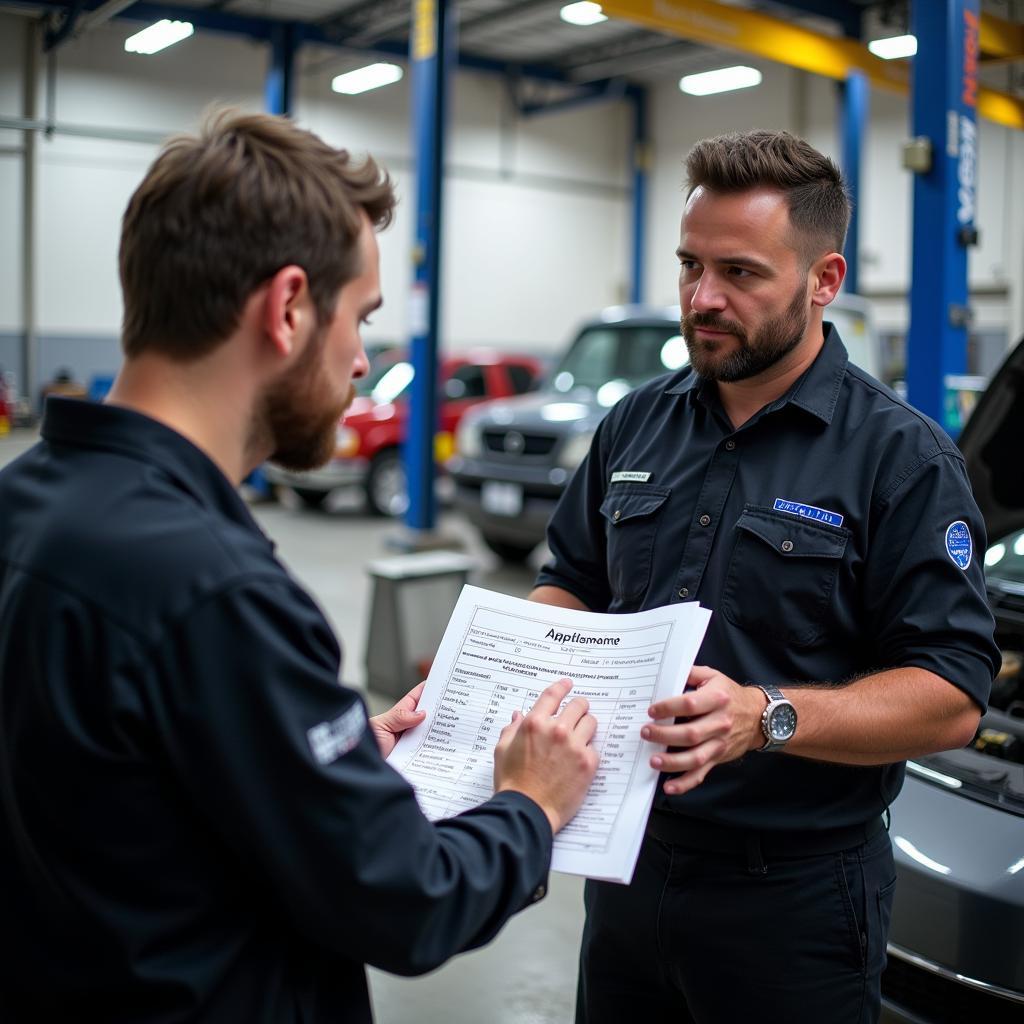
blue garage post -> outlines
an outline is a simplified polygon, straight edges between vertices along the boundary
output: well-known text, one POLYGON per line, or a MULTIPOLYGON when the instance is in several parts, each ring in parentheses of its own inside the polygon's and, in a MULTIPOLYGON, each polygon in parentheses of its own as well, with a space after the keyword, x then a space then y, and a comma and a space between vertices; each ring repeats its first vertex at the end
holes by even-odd
POLYGON ((277 23, 270 29, 270 62, 265 80, 264 103, 266 111, 273 114, 291 115, 293 111, 293 80, 294 62, 297 40, 296 26, 289 23, 277 23))
POLYGON ((867 128, 869 104, 869 86, 867 78, 862 72, 851 71, 841 85, 842 107, 842 170, 850 191, 852 202, 852 212, 847 235, 844 255, 847 263, 845 286, 847 292, 856 294, 860 291, 859 272, 859 215, 862 194, 861 185, 862 144, 867 128))
POLYGON ((410 307, 410 344, 415 372, 411 388, 408 432, 404 452, 409 498, 405 521, 408 528, 418 534, 433 530, 435 522, 434 471, 434 437, 437 424, 437 374, 442 228, 443 161, 446 128, 448 82, 454 56, 454 34, 447 0, 412 0, 413 28, 410 40, 413 136, 416 171, 416 201, 412 291, 410 307))
POLYGON ((979 0, 912 0, 912 30, 919 43, 912 76, 913 136, 930 140, 931 169, 915 174, 913 196, 913 240, 910 327, 907 346, 907 381, 909 402, 936 419, 955 437, 960 425, 956 396, 947 383, 949 378, 965 372, 969 317, 967 266, 967 246, 975 240, 977 145, 976 107, 978 90, 979 0))
POLYGON ((630 303, 642 303, 645 291, 645 255, 648 173, 650 165, 650 142, 648 136, 648 93, 645 87, 630 85, 627 94, 631 103, 633 128, 632 143, 632 247, 630 293, 630 303))
MULTIPOLYGON (((297 33, 291 24, 281 23, 271 27, 269 38, 270 48, 270 60, 265 80, 264 103, 266 111, 273 114, 291 115, 293 98, 292 90, 294 59, 297 42, 297 33)), ((269 499, 272 494, 272 488, 261 465, 257 466, 243 481, 261 499, 269 499)))

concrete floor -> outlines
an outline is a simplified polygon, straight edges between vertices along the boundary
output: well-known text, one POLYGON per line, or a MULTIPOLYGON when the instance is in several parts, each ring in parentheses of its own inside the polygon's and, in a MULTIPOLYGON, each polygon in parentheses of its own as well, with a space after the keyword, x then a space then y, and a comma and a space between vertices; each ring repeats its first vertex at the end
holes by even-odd
MULTIPOLYGON (((583 920, 581 878, 552 874, 548 897, 511 921, 491 946, 462 956, 427 977, 412 979, 396 978, 377 971, 369 972, 377 1024, 564 1024, 572 1019, 577 957, 583 920)), ((384 542, 396 532, 395 523, 363 515, 357 495, 337 492, 322 512, 304 510, 287 492, 280 503, 253 505, 254 514, 267 534, 276 542, 279 556, 317 600, 338 634, 344 650, 343 681, 363 690, 365 678, 365 649, 372 584, 365 568, 368 561, 393 555, 384 542)), ((462 538, 480 566, 470 577, 474 584, 516 596, 526 596, 544 551, 535 552, 531 567, 503 567, 456 515, 448 513, 441 516, 439 531, 462 538)), ((18 431, 0 438, 0 468, 36 441, 32 432, 18 431)), ((366 696, 373 711, 383 710, 391 701, 371 693, 366 696)))

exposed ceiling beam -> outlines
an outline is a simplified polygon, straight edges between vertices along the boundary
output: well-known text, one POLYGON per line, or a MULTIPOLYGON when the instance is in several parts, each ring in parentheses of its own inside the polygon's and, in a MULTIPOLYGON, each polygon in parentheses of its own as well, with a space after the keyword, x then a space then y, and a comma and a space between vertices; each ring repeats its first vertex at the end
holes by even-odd
POLYGON ((995 63, 1015 60, 1024 58, 1024 25, 983 13, 980 22, 979 43, 981 54, 981 59, 987 63, 995 63))
POLYGON ((363 0, 365 1, 322 20, 317 23, 321 31, 330 38, 355 45, 368 45, 392 34, 399 29, 407 29, 412 11, 410 0, 363 0))
POLYGON ((665 40, 664 42, 641 51, 604 60, 591 62, 565 69, 572 81, 582 84, 596 80, 657 71, 666 66, 671 66, 672 71, 681 74, 694 70, 706 70, 710 51, 682 40, 665 40))
MULTIPOLYGON (((728 6, 708 0, 602 0, 602 8, 606 14, 679 37, 752 55, 827 77, 844 81, 850 71, 861 71, 872 85, 905 94, 909 91, 909 69, 901 62, 881 60, 870 53, 864 45, 856 41, 827 36, 762 13, 728 6)), ((977 111, 979 116, 1013 128, 1024 129, 1024 99, 979 87, 977 111)))
POLYGON ((465 39, 482 30, 494 29, 506 23, 522 20, 522 16, 541 9, 553 12, 554 8, 552 0, 518 0, 520 1, 473 17, 460 20, 458 30, 460 39, 465 39))

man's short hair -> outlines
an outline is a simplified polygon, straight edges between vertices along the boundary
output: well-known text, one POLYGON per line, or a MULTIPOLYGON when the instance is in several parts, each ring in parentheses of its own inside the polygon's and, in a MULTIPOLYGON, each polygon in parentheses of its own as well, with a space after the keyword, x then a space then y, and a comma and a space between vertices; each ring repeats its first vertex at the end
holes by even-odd
POLYGON ((283 267, 294 264, 304 268, 319 324, 331 321, 341 287, 361 272, 358 242, 365 213, 376 228, 384 227, 391 221, 395 200, 392 182, 371 158, 355 164, 347 151, 336 149, 282 117, 225 110, 209 114, 197 135, 181 134, 168 141, 130 200, 123 218, 119 264, 124 303, 122 346, 129 357, 151 350, 185 361, 206 355, 234 331, 250 294, 283 267))
POLYGON ((736 193, 758 188, 776 189, 786 195, 790 219, 795 235, 794 246, 810 263, 826 252, 842 252, 852 209, 849 193, 838 166, 803 140, 785 131, 754 130, 746 132, 731 133, 699 141, 686 157, 688 196, 698 187, 721 193, 736 193))

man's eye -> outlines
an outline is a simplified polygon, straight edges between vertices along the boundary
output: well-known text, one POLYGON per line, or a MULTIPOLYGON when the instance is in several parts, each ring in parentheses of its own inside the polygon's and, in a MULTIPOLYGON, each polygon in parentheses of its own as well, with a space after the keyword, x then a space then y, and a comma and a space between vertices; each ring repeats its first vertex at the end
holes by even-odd
POLYGON ((743 278, 751 275, 751 271, 745 268, 734 266, 728 268, 728 274, 733 277, 743 278))
POLYGON ((696 260, 685 259, 680 261, 681 270, 685 272, 690 272, 696 269, 699 265, 696 260))

